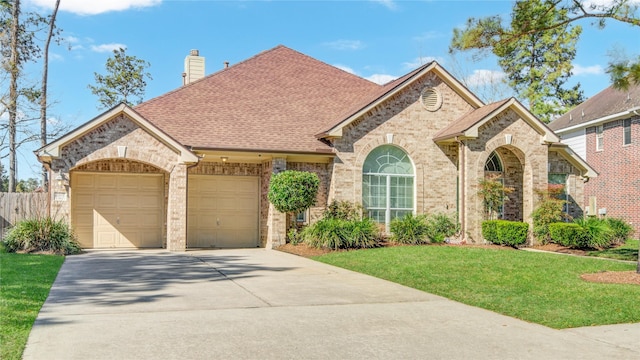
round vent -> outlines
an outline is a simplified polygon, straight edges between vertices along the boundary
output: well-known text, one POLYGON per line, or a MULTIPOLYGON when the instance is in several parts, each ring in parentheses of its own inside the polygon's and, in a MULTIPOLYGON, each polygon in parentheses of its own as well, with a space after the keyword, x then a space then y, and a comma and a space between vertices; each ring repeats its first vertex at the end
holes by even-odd
POLYGON ((441 107, 442 103, 442 97, 440 93, 436 89, 432 88, 427 88, 422 91, 421 96, 421 101, 425 108, 429 111, 437 111, 441 107))

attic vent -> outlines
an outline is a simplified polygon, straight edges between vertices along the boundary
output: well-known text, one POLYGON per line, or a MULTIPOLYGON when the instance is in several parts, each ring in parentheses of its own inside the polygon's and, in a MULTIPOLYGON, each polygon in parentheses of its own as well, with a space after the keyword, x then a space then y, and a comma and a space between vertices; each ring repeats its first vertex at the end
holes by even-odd
POLYGON ((442 103, 442 97, 440 93, 436 89, 432 88, 425 88, 421 94, 421 101, 424 106, 427 110, 432 112, 437 111, 441 107, 442 103))

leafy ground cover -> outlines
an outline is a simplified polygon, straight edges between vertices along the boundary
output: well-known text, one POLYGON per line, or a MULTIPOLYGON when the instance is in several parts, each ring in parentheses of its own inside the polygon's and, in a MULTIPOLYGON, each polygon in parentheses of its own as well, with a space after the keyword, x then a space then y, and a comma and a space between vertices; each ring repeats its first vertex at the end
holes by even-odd
POLYGON ((61 256, 6 253, 0 244, 0 359, 20 359, 22 355, 30 331, 39 311, 47 297, 58 272, 65 258, 61 256))
POLYGON ((402 246, 363 250, 335 252, 313 257, 319 261, 378 277, 455 300, 467 304, 487 309, 510 316, 558 329, 584 326, 640 322, 640 309, 637 305, 637 300, 640 296, 640 286, 629 284, 608 284, 588 282, 581 279, 581 275, 615 271, 635 271, 636 264, 600 260, 587 257, 559 256, 555 254, 463 246, 402 246))

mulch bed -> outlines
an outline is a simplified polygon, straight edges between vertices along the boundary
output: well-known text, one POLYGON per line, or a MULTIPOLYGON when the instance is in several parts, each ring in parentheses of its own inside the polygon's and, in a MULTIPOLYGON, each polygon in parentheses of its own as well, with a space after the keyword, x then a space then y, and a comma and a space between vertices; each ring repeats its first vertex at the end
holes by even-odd
MULTIPOLYGON (((606 283, 627 284, 640 285, 640 274, 634 271, 626 271, 618 272, 604 271, 604 272, 585 274, 580 275, 582 279, 589 282, 606 283)), ((311 257, 326 254, 335 251, 328 249, 319 249, 310 247, 303 243, 297 245, 287 244, 278 247, 277 250, 305 257, 311 257)), ((586 256, 587 252, 583 250, 570 249, 556 244, 547 244, 531 247, 538 250, 576 255, 581 256, 586 256)), ((516 250, 510 247, 500 246, 488 244, 486 245, 469 245, 463 244, 459 245, 447 244, 439 244, 427 246, 453 246, 495 249, 506 250, 516 250)), ((404 246, 392 243, 382 243, 381 247, 404 246)), ((347 250, 335 250, 338 251, 349 251, 347 250)))

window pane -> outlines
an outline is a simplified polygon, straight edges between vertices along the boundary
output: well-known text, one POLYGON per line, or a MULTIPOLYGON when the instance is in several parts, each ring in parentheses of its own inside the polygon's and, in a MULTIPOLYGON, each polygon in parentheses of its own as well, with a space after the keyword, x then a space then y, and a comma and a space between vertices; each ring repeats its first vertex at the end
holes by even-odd
POLYGON ((366 158, 363 168, 363 173, 367 174, 371 173, 380 174, 404 174, 409 175, 413 174, 413 166, 407 154, 403 150, 394 146, 384 145, 373 150, 366 158))
POLYGON ((626 145, 631 144, 631 119, 626 119, 624 120, 623 133, 623 145, 626 145))

